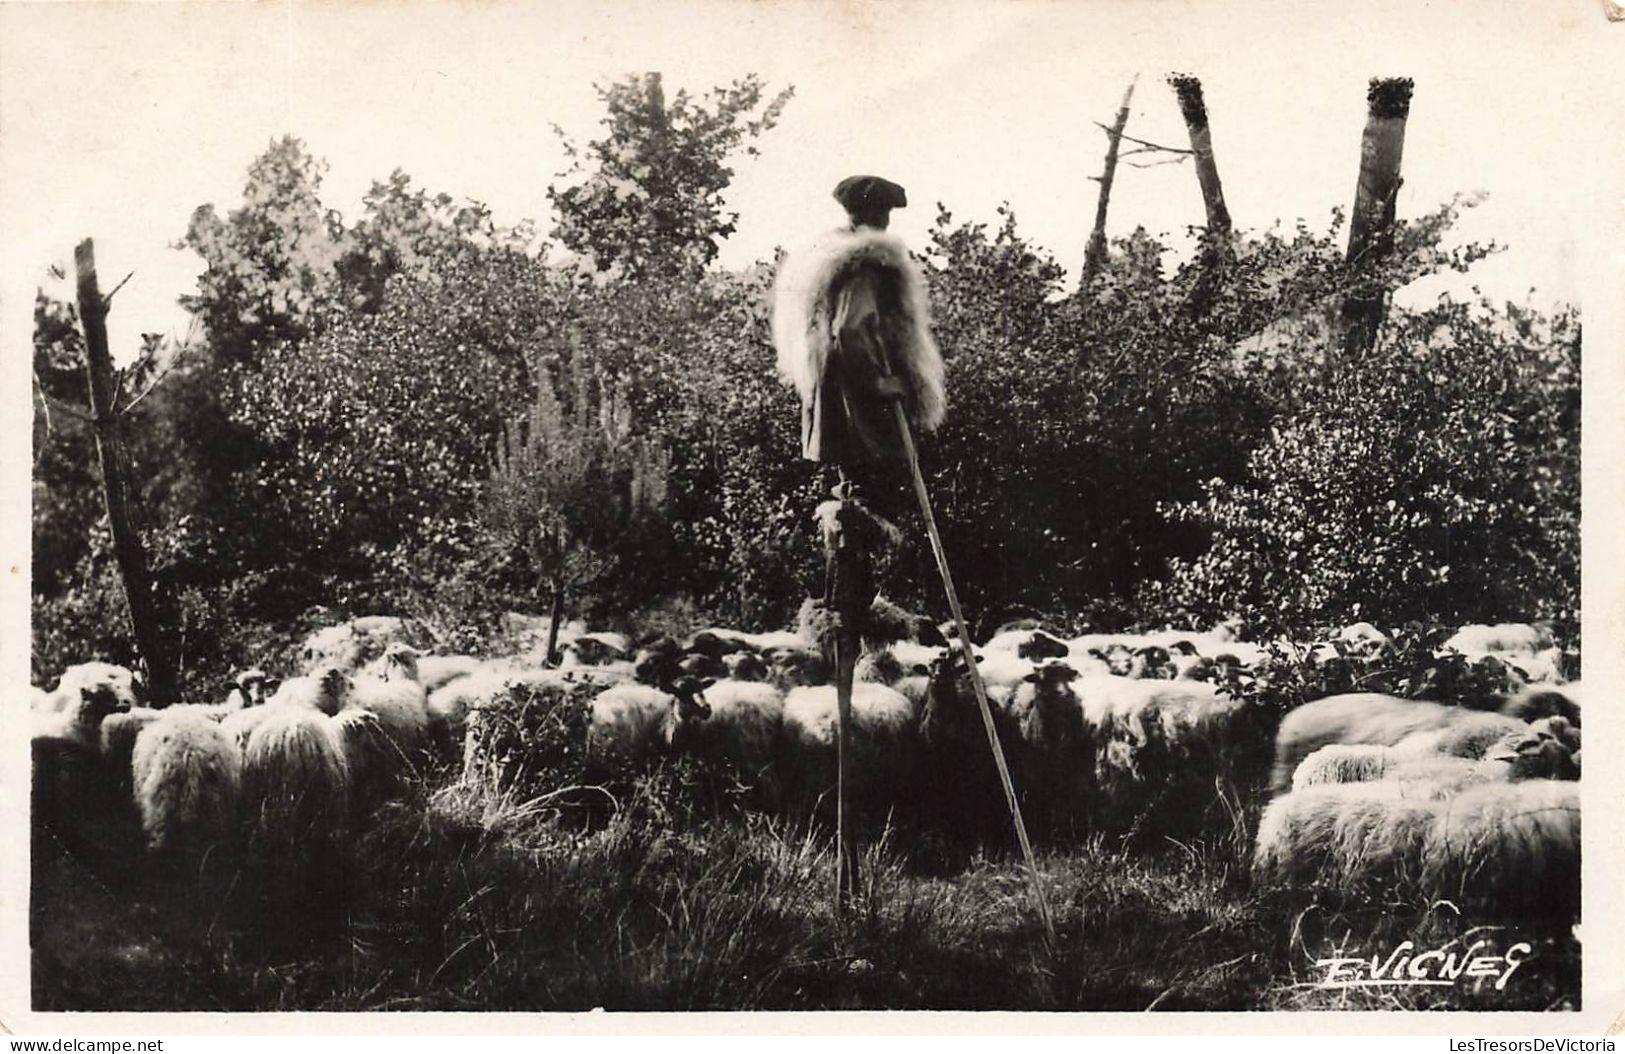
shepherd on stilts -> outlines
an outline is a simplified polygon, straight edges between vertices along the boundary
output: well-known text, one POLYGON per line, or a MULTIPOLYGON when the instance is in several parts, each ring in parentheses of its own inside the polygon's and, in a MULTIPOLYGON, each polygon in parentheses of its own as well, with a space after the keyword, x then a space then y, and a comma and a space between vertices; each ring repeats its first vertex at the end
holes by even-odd
POLYGON ((861 504, 849 473, 879 461, 907 461, 977 698, 1018 841, 1029 868, 1046 935, 1053 945, 1053 927, 989 708, 918 463, 912 433, 933 431, 945 417, 944 365, 931 333, 926 282, 903 242, 887 232, 891 210, 908 205, 904 188, 880 177, 864 175, 842 179, 833 192, 850 221, 783 263, 774 286, 774 331, 779 373, 801 396, 803 457, 836 466, 841 481, 817 514, 826 553, 825 617, 829 632, 821 635, 838 679, 836 909, 857 886, 855 837, 847 818, 848 744, 854 664, 865 618, 876 593, 870 557, 871 539, 891 532, 861 504))

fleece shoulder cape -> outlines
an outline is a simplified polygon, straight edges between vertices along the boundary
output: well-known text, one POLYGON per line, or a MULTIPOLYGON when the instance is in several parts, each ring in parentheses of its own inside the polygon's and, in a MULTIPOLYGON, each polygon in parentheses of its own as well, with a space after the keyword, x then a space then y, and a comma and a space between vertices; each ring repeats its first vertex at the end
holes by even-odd
POLYGON ((928 296, 924 278, 901 240, 883 231, 866 229, 832 231, 781 263, 773 290, 773 331, 780 377, 796 388, 804 407, 810 405, 822 380, 836 338, 831 325, 842 281, 863 267, 879 267, 895 275, 899 292, 900 325, 888 327, 893 346, 888 348, 893 366, 905 384, 905 407, 912 425, 923 432, 935 429, 945 414, 944 366, 931 332, 928 296))

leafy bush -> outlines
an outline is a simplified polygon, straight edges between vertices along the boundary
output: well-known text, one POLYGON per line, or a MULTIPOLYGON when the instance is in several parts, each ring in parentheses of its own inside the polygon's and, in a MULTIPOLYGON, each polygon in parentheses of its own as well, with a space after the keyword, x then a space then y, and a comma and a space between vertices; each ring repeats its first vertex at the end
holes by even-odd
POLYGON ((1360 618, 1385 623, 1554 618, 1573 619, 1578 603, 1579 325, 1570 313, 1546 319, 1518 308, 1498 312, 1447 302, 1434 309, 1391 319, 1387 337, 1367 360, 1310 388, 1319 395, 1272 428, 1269 439, 1252 453, 1245 479, 1210 481, 1199 500, 1171 503, 1166 509, 1173 520, 1211 531, 1212 547, 1193 559, 1175 559, 1167 603, 1204 619, 1236 613, 1263 630, 1302 634, 1305 627, 1360 618))

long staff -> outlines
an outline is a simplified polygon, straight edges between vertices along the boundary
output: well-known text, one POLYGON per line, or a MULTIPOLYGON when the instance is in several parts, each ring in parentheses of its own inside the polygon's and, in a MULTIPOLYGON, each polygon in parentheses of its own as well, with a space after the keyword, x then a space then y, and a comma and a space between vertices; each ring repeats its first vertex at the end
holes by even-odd
MULTIPOLYGON (((1029 872, 1034 893, 1049 945, 1052 951, 1056 944, 1054 925, 1016 795, 980 674, 941 538, 935 521, 908 419, 901 400, 893 399, 891 404, 910 469, 914 489, 925 523, 938 569, 957 631, 959 645, 966 664, 1019 845, 1029 872)), ((889 357, 876 325, 870 332, 882 350, 881 367, 887 377, 893 376, 889 357)))

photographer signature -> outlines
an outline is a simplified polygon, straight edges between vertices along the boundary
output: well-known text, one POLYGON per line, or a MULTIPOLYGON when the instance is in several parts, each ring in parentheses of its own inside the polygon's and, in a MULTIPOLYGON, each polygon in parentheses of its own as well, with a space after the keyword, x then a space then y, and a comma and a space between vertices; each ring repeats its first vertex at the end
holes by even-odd
POLYGON ((1417 952, 1414 941, 1405 940, 1384 958, 1374 955, 1367 957, 1340 956, 1317 959, 1314 965, 1327 973, 1314 987, 1339 988, 1385 986, 1452 986, 1464 978, 1494 978, 1495 990, 1504 990, 1511 977, 1532 952, 1532 945, 1526 942, 1515 943, 1499 954, 1484 950, 1492 942, 1480 939, 1464 949, 1448 950, 1449 946, 1417 952))

